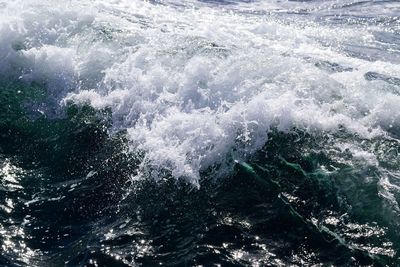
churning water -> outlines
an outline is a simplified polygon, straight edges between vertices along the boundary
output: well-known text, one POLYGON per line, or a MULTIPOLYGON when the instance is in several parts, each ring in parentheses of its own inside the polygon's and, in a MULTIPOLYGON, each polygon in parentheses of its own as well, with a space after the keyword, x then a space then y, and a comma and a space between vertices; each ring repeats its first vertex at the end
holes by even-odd
POLYGON ((22 0, 0 2, 0 266, 347 266, 399 266, 400 258, 400 2, 396 0, 312 0, 308 1, 216 0, 187 1, 171 0, 86 0, 78 1, 22 0))

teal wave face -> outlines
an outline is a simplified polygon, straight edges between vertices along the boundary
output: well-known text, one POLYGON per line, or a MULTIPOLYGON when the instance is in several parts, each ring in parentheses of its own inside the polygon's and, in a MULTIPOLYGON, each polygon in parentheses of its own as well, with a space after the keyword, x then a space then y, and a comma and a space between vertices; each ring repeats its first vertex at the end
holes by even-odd
POLYGON ((100 265, 131 264, 153 265, 161 263, 171 266, 215 263, 223 265, 274 264, 300 264, 367 265, 374 264, 389 265, 396 264, 400 243, 398 232, 398 211, 389 198, 381 197, 390 193, 385 182, 387 175, 398 170, 398 143, 394 140, 382 138, 364 139, 345 130, 335 134, 323 133, 312 134, 294 129, 290 134, 272 130, 264 147, 247 161, 237 160, 232 174, 220 180, 213 179, 213 171, 203 173, 200 190, 168 175, 157 181, 129 179, 140 169, 141 153, 129 150, 129 140, 124 132, 111 133, 111 112, 106 110, 96 110, 89 106, 67 105, 62 116, 56 118, 32 117, 24 107, 27 103, 42 101, 44 95, 40 87, 19 85, 1 90, 2 107, 8 106, 1 121, 1 150, 2 172, 1 203, 6 203, 2 208, 2 242, 7 244, 1 259, 2 264, 39 265, 44 263, 73 266, 95 262, 100 265), (367 161, 345 147, 349 144, 356 145, 376 156, 377 162, 367 161), (19 229, 18 234, 13 234, 12 229, 19 229))

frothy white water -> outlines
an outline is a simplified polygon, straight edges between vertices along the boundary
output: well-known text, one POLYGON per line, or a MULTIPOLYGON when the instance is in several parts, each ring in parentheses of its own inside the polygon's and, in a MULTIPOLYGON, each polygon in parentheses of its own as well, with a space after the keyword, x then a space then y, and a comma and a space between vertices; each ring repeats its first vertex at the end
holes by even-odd
MULTIPOLYGON (((132 149, 143 151, 145 156, 142 166, 142 175, 158 177, 160 171, 169 171, 174 176, 198 184, 201 172, 209 168, 218 168, 217 176, 230 171, 232 160, 246 159, 265 144, 268 133, 273 127, 285 132, 297 128, 309 131, 322 131, 333 132, 343 126, 348 130, 368 138, 378 135, 385 135, 400 126, 400 60, 399 45, 393 42, 389 45, 382 41, 382 36, 398 36, 399 24, 391 14, 384 13, 395 21, 390 24, 358 24, 340 25, 316 22, 312 17, 281 15, 292 7, 288 4, 245 4, 218 6, 194 2, 184 5, 168 2, 121 1, 85 1, 54 5, 49 1, 20 1, 0 4, 0 70, 2 74, 30 82, 34 81, 46 84, 51 97, 62 104, 71 101, 90 104, 97 108, 112 107, 115 129, 127 129, 130 137, 132 149)), ((334 7, 333 2, 323 6, 327 10, 334 7)))

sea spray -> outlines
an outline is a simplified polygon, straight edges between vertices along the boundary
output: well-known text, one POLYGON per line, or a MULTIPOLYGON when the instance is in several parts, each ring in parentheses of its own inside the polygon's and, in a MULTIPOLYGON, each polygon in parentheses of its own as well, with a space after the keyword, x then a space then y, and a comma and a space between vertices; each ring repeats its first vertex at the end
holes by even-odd
POLYGON ((287 1, 185 1, 71 1, 56 4, 49 1, 29 1, 0 2, 0 216, 1 248, 0 265, 40 266, 46 264, 57 266, 164 265, 282 266, 287 265, 398 265, 399 238, 399 157, 400 101, 399 6, 396 1, 287 1))

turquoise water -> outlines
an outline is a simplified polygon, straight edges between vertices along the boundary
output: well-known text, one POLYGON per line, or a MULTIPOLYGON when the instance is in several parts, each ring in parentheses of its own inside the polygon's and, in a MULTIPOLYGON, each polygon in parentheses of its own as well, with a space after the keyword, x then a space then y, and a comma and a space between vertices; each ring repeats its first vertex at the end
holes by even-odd
POLYGON ((396 1, 179 1, 111 1, 89 0, 55 4, 50 1, 30 0, 0 3, 0 266, 396 266, 400 264, 399 204, 400 192, 400 4, 396 1))

